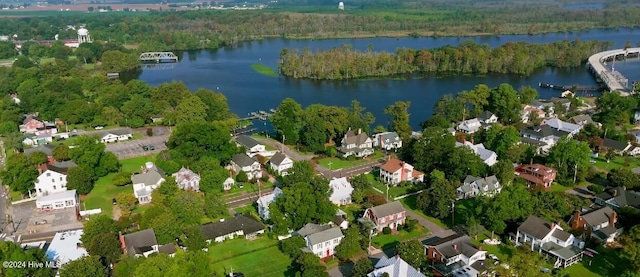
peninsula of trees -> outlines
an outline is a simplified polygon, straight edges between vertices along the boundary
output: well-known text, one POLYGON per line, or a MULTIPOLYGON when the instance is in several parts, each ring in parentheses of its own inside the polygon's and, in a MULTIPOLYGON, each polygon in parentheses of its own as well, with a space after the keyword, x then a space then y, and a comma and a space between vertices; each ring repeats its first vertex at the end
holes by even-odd
POLYGON ((462 73, 469 74, 506 73, 528 75, 535 70, 545 66, 560 67, 575 67, 581 65, 590 55, 604 50, 611 46, 610 42, 591 41, 583 42, 576 40, 572 42, 566 41, 547 44, 515 43, 509 43, 493 48, 470 41, 464 42, 459 47, 449 46, 433 49, 415 49, 399 48, 396 53, 380 52, 374 52, 371 44, 366 51, 355 50, 349 45, 344 45, 325 51, 312 52, 308 49, 298 50, 282 49, 281 54, 280 73, 288 77, 308 79, 331 80, 356 79, 374 77, 383 77, 404 74, 462 73))

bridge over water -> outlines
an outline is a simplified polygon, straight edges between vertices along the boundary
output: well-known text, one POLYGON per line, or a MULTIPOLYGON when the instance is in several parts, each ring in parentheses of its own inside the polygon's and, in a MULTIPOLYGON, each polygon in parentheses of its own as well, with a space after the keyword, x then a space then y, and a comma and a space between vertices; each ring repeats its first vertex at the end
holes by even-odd
POLYGON ((139 57, 142 62, 178 62, 178 58, 174 53, 170 52, 144 52, 146 53, 142 53, 139 57))
POLYGON ((609 91, 619 91, 625 94, 630 92, 628 78, 623 76, 620 72, 616 71, 614 66, 610 69, 606 67, 606 62, 611 61, 614 63, 619 56, 627 57, 632 56, 636 57, 640 56, 640 46, 635 48, 619 49, 602 52, 592 55, 588 60, 589 67, 595 75, 597 77, 602 80, 609 91))

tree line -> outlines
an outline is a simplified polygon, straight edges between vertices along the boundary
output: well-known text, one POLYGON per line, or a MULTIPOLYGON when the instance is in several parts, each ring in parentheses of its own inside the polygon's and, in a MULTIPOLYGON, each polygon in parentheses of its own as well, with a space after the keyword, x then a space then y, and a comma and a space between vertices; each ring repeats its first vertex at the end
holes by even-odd
POLYGON ((280 55, 279 72, 288 77, 309 79, 336 80, 391 76, 405 74, 429 74, 452 73, 472 74, 505 73, 527 75, 531 74, 534 70, 547 66, 558 67, 574 67, 579 66, 591 55, 604 50, 613 45, 608 42, 591 41, 583 42, 575 40, 543 44, 536 44, 521 42, 510 42, 495 48, 478 44, 472 41, 466 41, 458 46, 448 46, 432 49, 416 49, 398 48, 395 53, 381 52, 374 52, 371 44, 366 51, 355 50, 349 45, 344 45, 329 50, 312 52, 308 47, 302 50, 292 49, 283 49, 280 55))

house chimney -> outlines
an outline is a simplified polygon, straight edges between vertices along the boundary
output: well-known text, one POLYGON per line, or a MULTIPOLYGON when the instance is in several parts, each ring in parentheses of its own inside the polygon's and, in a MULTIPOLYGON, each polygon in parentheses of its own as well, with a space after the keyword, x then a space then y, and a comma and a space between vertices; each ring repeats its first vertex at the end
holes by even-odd
POLYGON ((478 251, 483 251, 482 246, 483 245, 480 245, 477 247, 478 251))
POLYGON ((552 231, 554 229, 556 224, 555 223, 551 223, 550 228, 552 231))
POLYGON ((361 134, 361 128, 359 128, 358 131, 358 135, 361 134))
POLYGON ((572 229, 576 229, 580 228, 579 224, 581 220, 580 219, 580 210, 575 210, 573 216, 571 223, 571 227, 572 229))
POLYGON ((121 244, 121 248, 124 254, 126 255, 128 254, 127 251, 125 240, 123 234, 122 236, 122 232, 118 232, 120 243, 121 244))
POLYGON ((472 137, 471 142, 471 144, 474 144, 474 139, 472 137))
POLYGON ((615 197, 616 197, 618 193, 618 189, 614 189, 613 191, 612 189, 612 196, 615 197))
POLYGON ((627 190, 626 186, 622 186, 622 190, 625 191, 627 190))
POLYGON ((454 251, 455 250, 457 250, 457 244, 453 244, 454 251))
POLYGON ((615 228, 615 224, 617 220, 617 213, 614 211, 613 211, 610 217, 609 223, 609 227, 610 226, 615 228))
POLYGON ((530 161, 530 165, 533 165, 533 158, 531 158, 530 161))

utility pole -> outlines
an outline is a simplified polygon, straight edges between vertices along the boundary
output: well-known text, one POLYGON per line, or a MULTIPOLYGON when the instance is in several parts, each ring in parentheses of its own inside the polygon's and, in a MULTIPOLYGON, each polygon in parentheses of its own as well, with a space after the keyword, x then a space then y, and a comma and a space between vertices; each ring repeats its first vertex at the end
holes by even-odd
POLYGON ((452 226, 455 225, 455 200, 452 199, 451 201, 452 217, 452 226))
POLYGON ((577 164, 575 164, 574 167, 574 176, 573 180, 574 184, 576 183, 577 175, 577 164))

